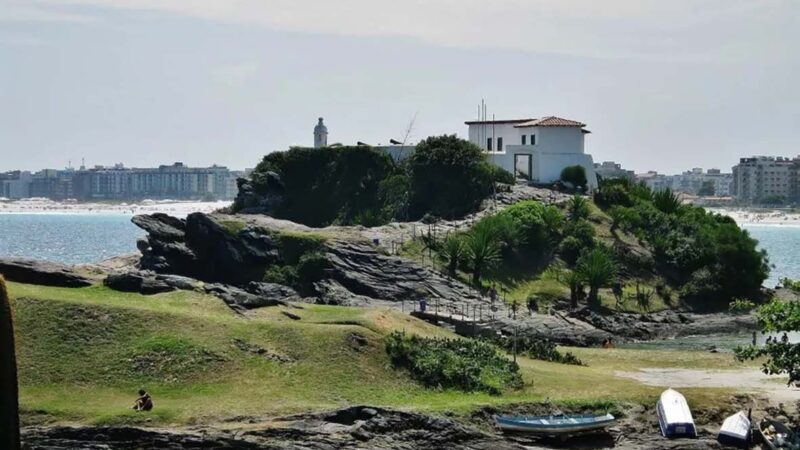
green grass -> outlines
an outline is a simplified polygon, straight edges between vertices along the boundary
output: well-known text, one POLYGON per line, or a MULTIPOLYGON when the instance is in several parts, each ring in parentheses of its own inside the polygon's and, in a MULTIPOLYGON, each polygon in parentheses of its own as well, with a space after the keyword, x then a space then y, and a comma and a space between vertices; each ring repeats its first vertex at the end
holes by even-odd
POLYGON ((218 221, 223 228, 227 234, 234 236, 238 234, 247 226, 247 222, 242 220, 236 220, 231 219, 225 220, 218 221))
MULTIPOLYGON (((303 304, 297 306, 264 308, 241 316, 232 312, 216 297, 185 291, 146 296, 116 292, 100 286, 77 289, 55 288, 10 283, 16 318, 23 422, 172 425, 209 424, 240 416, 262 417, 355 404, 367 404, 432 412, 451 411, 462 414, 482 405, 543 401, 586 403, 625 401, 652 402, 660 390, 612 375, 614 371, 671 364, 688 367, 726 367, 735 365, 729 356, 700 353, 662 353, 638 350, 569 349, 590 366, 586 367, 568 366, 520 358, 524 388, 498 396, 426 389, 413 381, 404 372, 391 369, 382 338, 395 329, 425 336, 453 337, 451 333, 396 311, 303 304), (152 392, 156 406, 152 413, 142 414, 128 410, 140 387, 152 392), (292 361, 282 363, 233 345, 236 339, 292 361), (301 320, 288 319, 282 311, 292 311, 301 320)), ((705 390, 697 392, 697 398, 709 402, 725 398, 727 391, 705 390)))

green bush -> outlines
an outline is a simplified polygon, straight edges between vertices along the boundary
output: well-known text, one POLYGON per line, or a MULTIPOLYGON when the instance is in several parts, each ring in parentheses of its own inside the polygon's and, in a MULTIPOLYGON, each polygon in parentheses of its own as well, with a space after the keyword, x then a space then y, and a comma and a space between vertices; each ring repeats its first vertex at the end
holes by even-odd
POLYGON ((513 174, 498 166, 493 164, 489 165, 492 180, 499 183, 510 184, 515 184, 516 180, 513 174))
POLYGON ((510 206, 496 215, 500 217, 507 217, 514 230, 512 234, 519 239, 521 244, 532 250, 543 250, 549 248, 557 239, 560 233, 563 222, 562 216, 557 207, 547 206, 537 201, 523 201, 510 206))
MULTIPOLYGON (((570 352, 562 353, 558 351, 556 344, 546 339, 526 335, 516 337, 516 348, 519 355, 523 355, 533 359, 563 364, 574 365, 585 365, 580 359, 570 352)), ((503 336, 492 339, 493 343, 510 352, 514 349, 514 336, 503 336)))
POLYGON ((290 265, 296 265, 304 255, 322 250, 326 239, 322 236, 313 233, 293 232, 280 232, 278 235, 279 252, 285 264, 290 265))
POLYGON ((561 181, 570 184, 575 188, 579 189, 586 190, 587 186, 587 177, 585 168, 580 165, 574 165, 572 166, 568 166, 563 169, 560 176, 561 181))
POLYGON ((751 311, 756 307, 755 303, 747 299, 736 299, 729 304, 729 312, 736 314, 742 314, 747 313, 751 311))
POLYGON ((297 272, 298 281, 301 285, 308 286, 317 281, 321 280, 324 276, 325 269, 329 267, 328 261, 325 256, 325 255, 319 252, 314 252, 305 254, 301 257, 297 265, 296 274, 297 272))
POLYGON ((559 254, 564 261, 571 265, 576 263, 582 252, 586 250, 586 246, 577 238, 573 236, 567 236, 561 243, 559 249, 559 254))
POLYGON ((461 217, 478 209, 483 200, 492 193, 495 172, 482 150, 477 146, 454 135, 427 138, 420 142, 408 161, 408 172, 410 176, 411 194, 410 203, 411 217, 418 218, 428 213, 445 218, 461 217))
POLYGON ((273 283, 289 286, 297 286, 299 278, 297 273, 297 269, 293 266, 285 266, 273 265, 266 269, 263 279, 264 282, 273 283))
MULTIPOLYGON (((387 154, 366 146, 343 146, 319 148, 292 148, 287 151, 270 153, 257 165, 251 176, 251 182, 255 191, 261 195, 275 195, 283 199, 271 212, 274 216, 313 226, 325 226, 333 223, 350 224, 358 217, 370 210, 375 216, 383 217, 384 201, 383 195, 388 198, 387 188, 381 189, 381 183, 392 176, 402 176, 402 172, 387 154), (279 185, 269 176, 270 172, 277 173, 280 179, 279 185)), ((234 210, 240 208, 238 200, 234 205, 234 210)))
POLYGON ((522 386, 522 380, 517 364, 510 361, 491 344, 470 339, 444 339, 424 338, 399 332, 393 332, 385 338, 385 347, 393 367, 407 370, 412 377, 427 387, 439 389, 457 389, 467 392, 480 391, 498 395, 506 388, 516 389, 522 386))
POLYGON ((590 214, 589 203, 586 197, 576 194, 566 203, 568 218, 572 221, 576 221, 588 219, 590 214))

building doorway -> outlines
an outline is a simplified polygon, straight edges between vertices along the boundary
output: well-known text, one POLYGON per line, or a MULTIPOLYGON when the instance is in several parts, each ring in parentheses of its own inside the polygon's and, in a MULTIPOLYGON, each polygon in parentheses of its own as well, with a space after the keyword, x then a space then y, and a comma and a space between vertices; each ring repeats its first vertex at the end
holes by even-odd
POLYGON ((522 178, 530 181, 532 177, 532 154, 514 154, 514 160, 515 176, 518 178, 522 178))

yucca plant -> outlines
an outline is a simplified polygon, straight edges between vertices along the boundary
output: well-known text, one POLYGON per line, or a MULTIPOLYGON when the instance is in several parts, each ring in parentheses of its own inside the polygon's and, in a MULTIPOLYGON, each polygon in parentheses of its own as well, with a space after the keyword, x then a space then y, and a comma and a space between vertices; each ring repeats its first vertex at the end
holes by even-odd
POLYGON ((14 450, 20 449, 18 394, 16 363, 13 324, 10 300, 4 278, 0 274, 0 448, 14 450))
POLYGON ((476 227, 466 236, 465 243, 468 257, 472 267, 472 277, 473 283, 478 284, 484 271, 494 266, 501 259, 501 250, 499 240, 495 231, 489 227, 476 227))
POLYGON ((440 249, 439 254, 442 259, 446 263, 448 274, 454 277, 460 264, 464 261, 467 256, 467 249, 465 245, 463 237, 457 234, 450 234, 443 242, 440 249))
POLYGON ((680 197, 670 189, 663 189, 665 190, 658 191, 653 194, 653 202, 655 207, 666 214, 672 214, 678 211, 681 205, 680 197))
POLYGON ((583 219, 588 219, 590 211, 588 201, 585 197, 575 194, 567 203, 567 215, 571 221, 577 221, 583 219))
POLYGON ((608 285, 613 281, 617 274, 617 266, 608 250, 601 247, 592 250, 580 257, 577 263, 576 271, 579 275, 589 287, 588 303, 594 307, 600 305, 598 293, 600 288, 608 285))

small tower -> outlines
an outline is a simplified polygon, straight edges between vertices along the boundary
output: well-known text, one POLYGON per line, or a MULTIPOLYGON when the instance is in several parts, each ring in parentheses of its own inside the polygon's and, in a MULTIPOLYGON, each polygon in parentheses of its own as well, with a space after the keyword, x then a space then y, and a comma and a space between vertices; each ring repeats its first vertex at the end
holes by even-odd
POLYGON ((317 124, 314 129, 314 148, 321 148, 327 146, 327 136, 328 134, 327 127, 324 125, 322 116, 320 117, 317 124))

